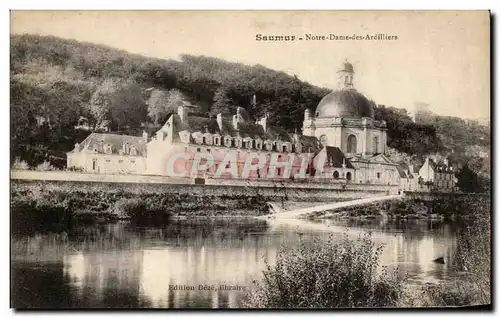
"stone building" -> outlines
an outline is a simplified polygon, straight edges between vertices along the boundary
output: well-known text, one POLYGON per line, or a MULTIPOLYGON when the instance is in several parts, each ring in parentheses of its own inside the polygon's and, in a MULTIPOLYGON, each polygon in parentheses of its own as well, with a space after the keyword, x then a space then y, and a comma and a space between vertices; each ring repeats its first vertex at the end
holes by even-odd
POLYGON ((427 157, 424 163, 419 171, 419 182, 424 185, 427 185, 429 190, 439 191, 446 192, 450 192, 455 191, 456 186, 456 178, 455 178, 453 166, 449 165, 446 160, 438 163, 428 157, 427 157))
MULTIPOLYGON (((290 168, 291 170, 290 177, 294 178, 303 165, 296 154, 309 154, 311 163, 315 154, 321 150, 321 146, 316 138, 293 133, 288 133, 282 129, 269 125, 267 115, 253 123, 243 108, 237 107, 237 113, 230 118, 225 117, 221 114, 211 117, 202 117, 189 114, 184 106, 179 106, 177 114, 172 115, 147 145, 147 174, 160 175, 171 175, 166 168, 172 156, 179 156, 179 160, 175 160, 174 174, 180 174, 185 171, 189 171, 192 177, 213 177, 230 150, 236 155, 236 170, 239 176, 244 179, 281 179, 284 174, 285 167, 279 162, 291 162, 290 168), (196 153, 208 153, 213 157, 214 161, 209 170, 198 176, 199 171, 191 169, 196 153), (251 157, 257 158, 264 155, 266 164, 247 175, 242 175, 245 162, 251 157), (278 154, 278 162, 272 162, 271 154, 278 154)), ((218 177, 232 177, 224 174, 218 177)))
POLYGON ((197 178, 234 178, 234 174, 220 173, 221 167, 235 171, 239 179, 281 179, 286 178, 296 181, 301 180, 335 182, 397 186, 401 183, 397 165, 386 156, 387 130, 385 121, 374 119, 374 104, 354 88, 354 70, 352 65, 346 62, 338 72, 339 88, 326 96, 321 100, 313 114, 307 109, 304 114, 303 133, 291 133, 271 125, 267 115, 255 121, 251 119, 244 108, 238 107, 235 114, 227 117, 220 114, 211 117, 194 115, 189 105, 181 105, 175 114, 171 115, 162 127, 151 136, 145 133, 142 137, 126 136, 107 133, 99 134, 93 133, 72 151, 68 153, 68 167, 76 167, 88 172, 105 173, 124 173, 197 178), (192 168, 195 158, 203 154, 213 159, 206 172, 192 168), (251 171, 242 171, 249 159, 263 163, 251 171), (226 162, 229 152, 235 156, 235 161, 226 162), (172 171, 168 166, 173 162, 172 171))
POLYGON ((67 153, 67 168, 76 168, 82 171, 87 172, 110 174, 143 174, 146 170, 146 153, 147 135, 140 137, 113 134, 111 133, 91 133, 88 137, 81 142, 76 144, 73 150, 67 153))
POLYGON ((374 103, 368 99, 354 88, 354 67, 346 61, 342 68, 337 72, 339 80, 338 89, 325 96, 320 102, 313 115, 307 108, 304 115, 303 131, 304 135, 318 138, 322 145, 339 148, 353 165, 356 170, 352 178, 355 183, 372 183, 399 184, 397 165, 385 156, 387 140, 387 128, 385 120, 374 120, 374 103))

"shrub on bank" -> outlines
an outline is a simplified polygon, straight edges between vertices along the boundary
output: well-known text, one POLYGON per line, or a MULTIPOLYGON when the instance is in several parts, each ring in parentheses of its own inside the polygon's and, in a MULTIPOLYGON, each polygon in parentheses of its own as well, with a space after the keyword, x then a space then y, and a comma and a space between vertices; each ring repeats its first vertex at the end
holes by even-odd
POLYGON ((137 198, 127 199, 123 198, 116 202, 114 208, 115 214, 122 219, 129 219, 132 223, 139 224, 153 224, 151 225, 164 224, 170 220, 171 214, 163 205, 152 204, 146 200, 136 199, 137 198))
POLYGON ((345 236, 341 241, 335 241, 332 236, 328 241, 315 240, 311 243, 301 242, 299 248, 292 250, 282 248, 278 253, 274 267, 269 265, 264 273, 262 282, 255 282, 253 287, 247 294, 245 306, 255 308, 314 308, 387 307, 396 306, 401 296, 404 281, 396 277, 395 273, 388 273, 385 268, 379 267, 379 257, 383 247, 375 247, 369 235, 353 241, 345 236))

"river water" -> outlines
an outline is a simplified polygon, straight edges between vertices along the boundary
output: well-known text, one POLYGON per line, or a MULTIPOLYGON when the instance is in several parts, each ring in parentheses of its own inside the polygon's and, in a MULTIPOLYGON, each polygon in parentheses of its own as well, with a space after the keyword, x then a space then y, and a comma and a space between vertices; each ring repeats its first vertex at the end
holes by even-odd
POLYGON ((16 308, 61 308, 65 307, 94 308, 114 307, 129 308, 141 307, 186 308, 194 307, 211 308, 238 307, 246 288, 251 287, 251 281, 260 279, 267 262, 272 264, 281 246, 295 247, 300 240, 323 239, 331 235, 340 239, 343 235, 357 237, 371 230, 374 243, 384 245, 380 263, 389 267, 398 266, 401 275, 408 275, 410 284, 420 284, 451 279, 454 274, 452 268, 458 224, 435 221, 419 220, 397 221, 382 219, 369 220, 273 221, 231 218, 216 220, 177 220, 162 228, 136 228, 127 223, 121 223, 77 228, 67 233, 49 233, 14 236, 11 242, 11 270, 12 306, 16 308), (432 261, 442 256, 446 264, 439 264, 432 261))

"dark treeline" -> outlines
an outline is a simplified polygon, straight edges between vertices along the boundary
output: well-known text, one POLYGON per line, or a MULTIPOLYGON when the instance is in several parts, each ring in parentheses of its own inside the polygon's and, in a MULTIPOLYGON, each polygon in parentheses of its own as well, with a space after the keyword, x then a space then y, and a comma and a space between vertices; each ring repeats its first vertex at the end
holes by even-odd
MULTIPOLYGON (((271 124, 280 126, 291 132, 301 129, 304 110, 308 108, 314 110, 318 103, 331 90, 312 85, 286 73, 272 70, 261 65, 251 66, 210 57, 184 55, 178 60, 166 60, 140 56, 104 46, 53 37, 33 35, 12 35, 11 40, 11 126, 12 136, 11 159, 19 157, 32 166, 47 160, 64 166, 65 152, 71 150, 75 142, 80 142, 88 133, 75 131, 74 127, 82 116, 87 118, 93 127, 101 127, 106 122, 112 131, 133 134, 139 133, 144 126, 154 128, 163 123, 183 100, 199 106, 199 112, 212 115, 219 113, 233 114, 237 106, 244 107, 254 119, 269 113, 271 124)), ((420 124, 412 122, 406 111, 392 107, 375 106, 375 118, 386 120, 388 125, 388 145, 400 152, 420 156, 430 153, 445 153, 449 145, 453 145, 453 132, 438 127, 434 124, 420 124), (446 139, 440 136, 447 133, 446 139)), ((479 140, 484 141, 484 137, 474 134, 474 140, 457 140, 462 144, 479 140)))

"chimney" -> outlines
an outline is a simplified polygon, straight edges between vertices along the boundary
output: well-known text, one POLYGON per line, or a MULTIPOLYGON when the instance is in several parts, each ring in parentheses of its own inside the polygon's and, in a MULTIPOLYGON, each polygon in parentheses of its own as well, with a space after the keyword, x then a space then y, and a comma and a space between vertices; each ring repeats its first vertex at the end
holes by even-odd
POLYGON ((180 118, 182 123, 187 123, 187 109, 184 105, 180 105, 177 110, 177 114, 178 114, 180 118))
POLYGON ((148 141, 148 133, 144 130, 143 129, 142 135, 144 142, 147 143, 148 141))
POLYGON ((304 112, 304 120, 310 120, 311 117, 310 110, 306 108, 306 110, 304 112))
POLYGON ((297 132, 297 128, 296 127, 293 135, 293 141, 296 143, 300 142, 299 141, 299 136, 297 132))
POLYGON ((267 132, 267 121, 269 116, 267 112, 261 119, 256 122, 258 124, 262 126, 264 131, 267 132))
POLYGON ((233 115, 233 126, 235 130, 238 130, 238 115, 236 114, 237 115, 233 115))
POLYGON ((222 131, 223 127, 222 117, 222 113, 218 113, 217 116, 217 123, 219 127, 220 131, 222 131))
POLYGON ((234 129, 238 130, 238 123, 239 123, 243 122, 241 114, 241 107, 237 107, 237 111, 236 115, 233 115, 233 123, 234 129))

